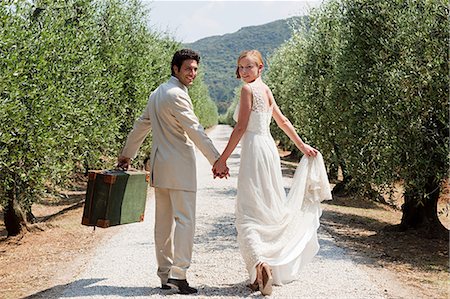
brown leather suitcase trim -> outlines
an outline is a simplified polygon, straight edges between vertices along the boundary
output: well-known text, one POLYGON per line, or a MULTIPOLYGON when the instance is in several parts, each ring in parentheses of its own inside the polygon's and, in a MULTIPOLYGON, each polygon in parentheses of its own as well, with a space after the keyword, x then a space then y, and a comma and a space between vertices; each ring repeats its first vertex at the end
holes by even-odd
POLYGON ((102 219, 98 219, 96 225, 96 226, 104 228, 106 228, 110 226, 110 221, 108 220, 102 219))
POLYGON ((88 176, 88 180, 90 181, 94 181, 96 177, 97 173, 95 172, 89 172, 88 176))
POLYGON ((83 217, 82 220, 82 225, 86 225, 89 226, 90 225, 89 218, 87 217, 83 217))
POLYGON ((114 184, 115 184, 116 180, 116 176, 110 175, 105 175, 104 178, 104 182, 111 185, 114 184))

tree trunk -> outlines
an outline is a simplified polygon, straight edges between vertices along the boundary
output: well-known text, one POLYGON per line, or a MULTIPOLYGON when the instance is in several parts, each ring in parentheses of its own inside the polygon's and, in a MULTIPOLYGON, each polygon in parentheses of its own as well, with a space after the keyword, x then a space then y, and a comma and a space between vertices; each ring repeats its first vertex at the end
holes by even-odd
POLYGON ((341 159, 337 144, 336 144, 333 139, 331 142, 333 144, 334 152, 333 156, 331 158, 332 161, 331 162, 329 165, 328 170, 328 178, 331 180, 338 180, 339 176, 339 169, 341 162, 340 158, 341 159))
POLYGON ((31 208, 27 208, 26 215, 26 221, 29 223, 33 223, 31 224, 38 222, 38 220, 33 213, 32 214, 31 208))
POLYGON ((352 181, 352 177, 350 176, 344 176, 342 181, 336 184, 332 190, 332 195, 335 196, 346 196, 352 193, 353 193, 354 190, 350 190, 348 186, 348 184, 352 181))
POLYGON ((12 236, 16 236, 22 233, 27 227, 26 222, 26 218, 24 213, 21 208, 17 202, 16 197, 15 190, 11 190, 8 192, 9 198, 8 203, 4 212, 4 219, 5 227, 8 233, 8 237, 12 236))
POLYGON ((332 191, 332 195, 335 196, 345 196, 349 193, 351 193, 351 190, 348 190, 348 184, 351 182, 352 178, 349 174, 347 168, 345 160, 342 157, 339 147, 336 143, 333 143, 333 146, 336 157, 336 161, 338 164, 338 168, 340 168, 342 172, 343 180, 335 185, 335 186, 332 191))
POLYGON ((333 162, 329 164, 328 169, 328 177, 330 181, 336 181, 338 180, 339 166, 333 162))
POLYGON ((443 226, 438 217, 437 205, 440 193, 440 182, 434 182, 434 178, 430 178, 425 189, 426 194, 424 195, 420 194, 417 189, 410 189, 405 191, 404 196, 404 203, 402 206, 403 215, 401 221, 397 228, 402 231, 411 230, 422 230, 429 238, 438 238, 449 239, 449 231, 443 226))

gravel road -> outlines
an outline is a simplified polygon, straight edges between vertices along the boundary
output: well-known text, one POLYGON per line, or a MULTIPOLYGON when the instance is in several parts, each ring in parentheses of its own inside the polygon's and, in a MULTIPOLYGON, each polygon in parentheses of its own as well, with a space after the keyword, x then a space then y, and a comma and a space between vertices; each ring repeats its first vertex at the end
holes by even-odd
MULTIPOLYGON (((198 153, 198 175, 197 222, 192 265, 188 273, 188 280, 191 285, 200 288, 196 298, 226 298, 261 297, 259 292, 251 294, 247 286, 247 274, 236 243, 236 231, 234 227, 234 210, 239 160, 239 147, 229 160, 231 178, 227 180, 213 180, 210 171, 211 167, 202 155, 198 153)), ((160 283, 156 273, 156 261, 154 251, 153 230, 154 198, 151 190, 147 206, 145 222, 110 228, 117 230, 113 237, 99 245, 93 256, 81 270, 79 275, 58 294, 53 294, 54 298, 157 298, 172 295, 168 298, 186 298, 171 291, 159 290, 160 283)), ((301 279, 287 285, 275 287, 271 298, 411 298, 405 290, 402 294, 403 287, 392 287, 393 282, 384 269, 368 271, 361 261, 355 262, 347 255, 345 250, 336 246, 332 237, 321 228, 319 234, 321 248, 316 258, 303 270, 301 279)), ((227 126, 216 126, 209 134, 220 151, 224 148, 232 129, 227 126)), ((286 187, 290 180, 286 177, 286 187)))

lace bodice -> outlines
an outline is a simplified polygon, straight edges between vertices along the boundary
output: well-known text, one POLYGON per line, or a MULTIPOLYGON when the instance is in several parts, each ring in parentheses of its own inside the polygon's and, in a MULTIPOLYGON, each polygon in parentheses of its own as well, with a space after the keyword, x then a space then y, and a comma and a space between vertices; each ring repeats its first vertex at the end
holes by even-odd
MULTIPOLYGON (((252 109, 249 118, 249 120, 246 131, 262 135, 270 135, 270 123, 272 115, 272 107, 269 107, 263 97, 261 87, 256 87, 253 83, 249 83, 250 89, 251 87, 253 97, 252 100, 252 109)), ((240 103, 238 103, 233 116, 234 120, 238 121, 239 110, 240 108, 240 103)))

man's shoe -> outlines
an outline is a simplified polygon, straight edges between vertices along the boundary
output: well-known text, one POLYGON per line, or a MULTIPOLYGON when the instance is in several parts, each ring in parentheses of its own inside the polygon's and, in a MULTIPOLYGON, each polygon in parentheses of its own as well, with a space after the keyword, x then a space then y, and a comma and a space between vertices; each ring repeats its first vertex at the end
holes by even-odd
POLYGON ((172 288, 170 286, 166 284, 162 284, 161 287, 161 289, 166 290, 168 290, 172 288))
POLYGON ((175 279, 169 278, 167 284, 168 286, 173 287, 177 289, 179 294, 193 294, 198 292, 198 290, 194 288, 189 286, 188 282, 184 279, 185 280, 175 279))

